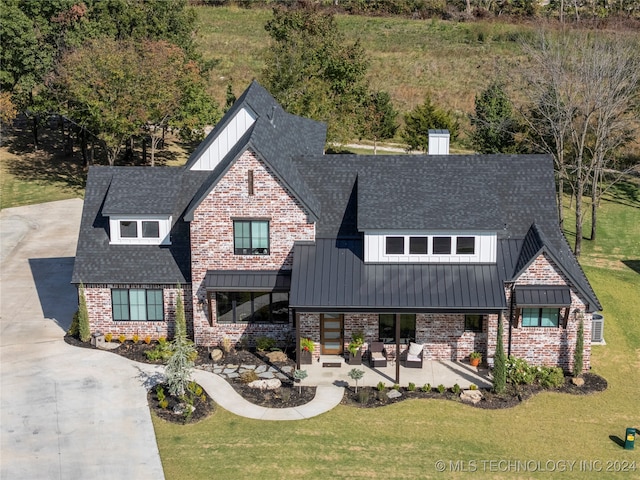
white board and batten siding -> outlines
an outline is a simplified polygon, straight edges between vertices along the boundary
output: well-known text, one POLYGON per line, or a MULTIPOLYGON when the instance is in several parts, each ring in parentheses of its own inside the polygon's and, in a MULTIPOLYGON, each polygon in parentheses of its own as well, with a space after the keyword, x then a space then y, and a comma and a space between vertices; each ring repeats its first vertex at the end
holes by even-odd
POLYGON ((218 134, 206 150, 201 154, 199 159, 192 165, 191 170, 202 170, 209 171, 214 169, 218 164, 229 152, 256 121, 257 116, 250 108, 244 107, 237 111, 234 116, 218 134))
POLYGON ((386 231, 384 232, 365 232, 365 250, 364 254, 366 263, 495 263, 497 255, 497 234, 488 232, 419 232, 397 231, 386 231), (428 255, 409 254, 409 237, 424 237, 428 237, 428 255), (386 255, 385 250, 387 236, 396 237, 404 237, 404 255, 386 255), (447 255, 433 255, 433 237, 451 237, 452 253, 447 255), (474 254, 455 254, 457 237, 474 237, 475 241, 474 254))

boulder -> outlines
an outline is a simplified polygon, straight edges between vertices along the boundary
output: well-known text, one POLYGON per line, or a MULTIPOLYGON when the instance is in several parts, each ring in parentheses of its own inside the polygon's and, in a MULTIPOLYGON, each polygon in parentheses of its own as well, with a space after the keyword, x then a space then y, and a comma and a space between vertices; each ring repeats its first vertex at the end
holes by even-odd
POLYGON ((482 393, 478 390, 464 390, 460 395, 460 399, 463 401, 471 403, 475 405, 476 404, 481 401, 482 397, 482 393))
POLYGON ((579 377, 572 377, 571 380, 572 384, 579 387, 583 386, 585 382, 583 378, 579 377))
POLYGON ((387 391, 387 396, 389 399, 393 399, 398 398, 402 396, 402 393, 397 390, 393 389, 388 392, 387 391))
POLYGON ((256 380, 247 384, 251 388, 255 388, 261 390, 275 390, 281 387, 282 383, 280 379, 274 378, 266 379, 256 380))
POLYGON ((222 359, 223 355, 223 354, 222 350, 218 349, 213 349, 210 354, 210 358, 214 361, 218 361, 222 359))
POLYGON ((266 356, 273 363, 283 363, 288 361, 288 357, 287 356, 284 352, 280 351, 274 351, 267 353, 266 356))

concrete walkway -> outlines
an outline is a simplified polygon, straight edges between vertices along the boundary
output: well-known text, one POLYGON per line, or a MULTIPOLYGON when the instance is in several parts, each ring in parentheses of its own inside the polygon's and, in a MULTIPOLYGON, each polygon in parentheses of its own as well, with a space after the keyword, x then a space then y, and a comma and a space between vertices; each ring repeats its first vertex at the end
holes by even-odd
MULTIPOLYGON (((24 479, 74 479, 111 478, 160 479, 164 476, 146 397, 147 389, 162 379, 162 367, 133 362, 112 353, 69 346, 62 340, 77 306, 75 287, 70 284, 83 200, 75 199, 1 210, 0 215, 1 288, 0 293, 0 476, 3 480, 24 479)), ((298 420, 318 415, 336 406, 342 398, 343 389, 332 385, 319 387, 313 401, 304 406, 286 409, 268 409, 251 404, 238 395, 225 380, 211 373, 197 370, 194 376, 216 403, 235 414, 253 419, 272 420, 298 420)))

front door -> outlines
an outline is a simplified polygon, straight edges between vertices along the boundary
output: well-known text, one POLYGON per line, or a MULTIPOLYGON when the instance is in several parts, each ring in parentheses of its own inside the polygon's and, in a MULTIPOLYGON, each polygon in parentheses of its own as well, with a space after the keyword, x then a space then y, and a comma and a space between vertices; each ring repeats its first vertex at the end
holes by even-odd
POLYGON ((343 315, 339 314, 321 314, 320 317, 321 343, 321 354, 330 355, 338 355, 343 353, 343 315))

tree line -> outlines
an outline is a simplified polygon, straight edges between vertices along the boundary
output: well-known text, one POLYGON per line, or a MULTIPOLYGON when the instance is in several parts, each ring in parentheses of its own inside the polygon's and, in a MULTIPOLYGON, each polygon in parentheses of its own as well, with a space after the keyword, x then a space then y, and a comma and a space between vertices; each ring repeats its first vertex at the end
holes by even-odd
POLYGON ((193 40, 196 16, 185 0, 132 2, 125 0, 54 0, 40 1, 0 0, 0 36, 2 43, 0 54, 0 119, 7 123, 19 112, 25 114, 31 121, 36 149, 39 124, 52 115, 58 115, 72 126, 65 134, 70 140, 74 133, 80 145, 85 165, 91 163, 95 144, 100 145, 106 153, 109 164, 113 165, 126 144, 136 138, 141 138, 151 146, 151 164, 165 128, 176 128, 185 139, 202 136, 204 127, 216 122, 220 115, 218 107, 206 92, 205 72, 208 68, 198 55, 193 40))

